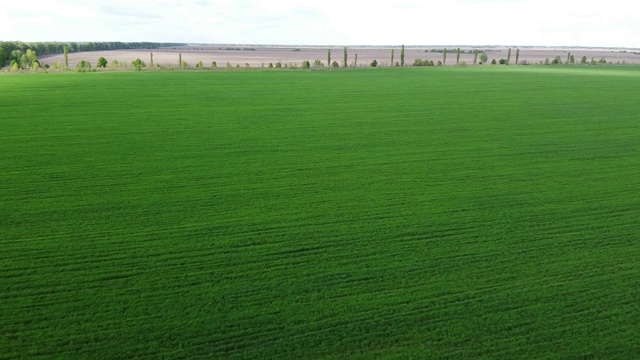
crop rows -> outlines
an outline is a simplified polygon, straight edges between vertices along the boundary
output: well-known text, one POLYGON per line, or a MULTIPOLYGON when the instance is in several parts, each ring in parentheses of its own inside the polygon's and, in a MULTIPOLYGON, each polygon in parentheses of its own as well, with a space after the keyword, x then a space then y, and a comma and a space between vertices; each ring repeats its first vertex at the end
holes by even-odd
POLYGON ((638 122, 640 73, 636 67, 587 69, 499 68, 378 69, 332 72, 113 73, 5 76, 1 78, 0 168, 0 358, 398 358, 635 358, 640 352, 637 325, 640 321, 640 230, 640 126, 638 122))

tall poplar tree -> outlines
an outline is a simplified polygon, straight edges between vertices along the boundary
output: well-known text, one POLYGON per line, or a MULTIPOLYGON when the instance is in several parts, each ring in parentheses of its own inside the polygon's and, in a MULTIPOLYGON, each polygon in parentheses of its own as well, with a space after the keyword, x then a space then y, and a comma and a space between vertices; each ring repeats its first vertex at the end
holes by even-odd
POLYGON ((182 55, 183 54, 179 53, 179 67, 182 67, 182 55))
POLYGON ((347 48, 345 47, 344 46, 343 62, 343 67, 346 68, 347 68, 347 48))
POLYGON ((456 64, 459 64, 460 56, 460 48, 457 48, 456 53, 456 64))
POLYGON ((506 65, 509 65, 510 63, 511 53, 512 51, 510 47, 508 50, 508 53, 506 65))
POLYGON ((391 52, 391 65, 393 68, 394 62, 394 49, 392 49, 391 52))
POLYGON ((69 68, 68 67, 68 56, 69 48, 68 46, 64 46, 63 50, 64 54, 64 57, 65 67, 69 68))
POLYGON ((515 64, 518 65, 519 59, 519 55, 520 51, 518 47, 516 50, 516 55, 515 64))
POLYGON ((151 52, 150 55, 150 66, 153 67, 154 65, 153 56, 153 52, 151 52))
POLYGON ((476 48, 474 51, 474 56, 473 65, 476 65, 478 56, 478 51, 476 48))
POLYGON ((331 63, 331 49, 328 49, 327 60, 327 65, 330 69, 331 63))
POLYGON ((402 44, 400 57, 401 61, 401 67, 405 66, 404 65, 405 59, 405 46, 403 45, 402 44))
POLYGON ((444 48, 443 55, 443 66, 446 65, 447 50, 448 49, 444 48))

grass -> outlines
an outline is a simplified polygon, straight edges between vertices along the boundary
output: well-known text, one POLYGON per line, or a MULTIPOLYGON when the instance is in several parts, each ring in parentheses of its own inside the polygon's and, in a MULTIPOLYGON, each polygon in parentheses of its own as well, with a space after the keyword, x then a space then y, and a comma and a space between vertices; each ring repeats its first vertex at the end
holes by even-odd
POLYGON ((640 68, 604 68, 489 67, 485 68, 378 69, 345 71, 59 74, 0 77, 0 185, 0 359, 19 358, 636 358, 640 352, 640 242, 640 166, 640 68))

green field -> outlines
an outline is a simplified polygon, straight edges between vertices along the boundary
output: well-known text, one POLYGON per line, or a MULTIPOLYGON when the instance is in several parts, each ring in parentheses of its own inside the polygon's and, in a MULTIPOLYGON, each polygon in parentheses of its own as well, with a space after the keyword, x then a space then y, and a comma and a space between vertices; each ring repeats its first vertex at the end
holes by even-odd
POLYGON ((640 67, 514 67, 430 68, 257 72, 166 72, 12 75, 0 77, 0 358, 140 359, 177 358, 398 358, 495 358, 638 359, 640 349, 640 67))

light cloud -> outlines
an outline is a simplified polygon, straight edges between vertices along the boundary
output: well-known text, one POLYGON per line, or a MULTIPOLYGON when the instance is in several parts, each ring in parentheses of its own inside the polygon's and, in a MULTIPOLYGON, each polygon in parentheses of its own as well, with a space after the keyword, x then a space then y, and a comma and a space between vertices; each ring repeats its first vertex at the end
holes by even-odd
POLYGON ((625 0, 609 0, 606 5, 586 0, 577 7, 575 3, 546 0, 453 0, 436 2, 406 1, 381 5, 368 0, 305 2, 294 0, 263 1, 255 0, 159 0, 152 2, 136 0, 111 0, 107 3, 72 0, 46 1, 36 0, 29 9, 16 2, 4 3, 0 18, 3 30, 0 34, 3 40, 42 41, 155 41, 159 42, 342 45, 389 45, 393 44, 422 45, 542 45, 550 46, 571 45, 583 46, 640 47, 640 24, 625 0))

